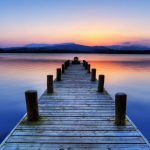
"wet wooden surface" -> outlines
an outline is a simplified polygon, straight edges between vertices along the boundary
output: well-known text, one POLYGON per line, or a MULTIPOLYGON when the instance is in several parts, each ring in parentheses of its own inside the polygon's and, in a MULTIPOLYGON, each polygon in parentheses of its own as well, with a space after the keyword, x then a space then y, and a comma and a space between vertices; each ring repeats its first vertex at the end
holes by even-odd
POLYGON ((81 65, 71 65, 65 72, 62 76, 62 81, 55 81, 54 86, 54 94, 49 94, 45 91, 39 100, 39 104, 40 120, 35 122, 28 122, 25 114, 23 118, 16 126, 4 141, 1 145, 1 149, 28 150, 38 150, 42 149, 55 150, 96 150, 100 149, 115 150, 121 149, 140 150, 146 150, 150 149, 149 144, 140 132, 131 121, 131 120, 127 118, 127 126, 116 126, 114 123, 114 102, 111 97, 106 91, 102 93, 97 93, 97 81, 94 82, 90 81, 90 76, 81 65))

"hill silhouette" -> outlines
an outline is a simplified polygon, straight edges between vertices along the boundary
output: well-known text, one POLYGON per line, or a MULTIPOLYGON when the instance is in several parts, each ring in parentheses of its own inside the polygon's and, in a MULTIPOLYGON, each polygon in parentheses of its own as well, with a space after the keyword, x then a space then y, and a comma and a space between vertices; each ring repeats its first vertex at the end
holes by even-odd
POLYGON ((131 53, 140 54, 150 54, 150 48, 146 46, 140 45, 121 45, 103 46, 90 46, 82 45, 74 43, 70 43, 52 44, 40 43, 42 44, 31 43, 33 44, 29 44, 22 47, 3 48, 0 49, 0 52, 3 53, 104 53, 121 54, 133 54, 131 53))

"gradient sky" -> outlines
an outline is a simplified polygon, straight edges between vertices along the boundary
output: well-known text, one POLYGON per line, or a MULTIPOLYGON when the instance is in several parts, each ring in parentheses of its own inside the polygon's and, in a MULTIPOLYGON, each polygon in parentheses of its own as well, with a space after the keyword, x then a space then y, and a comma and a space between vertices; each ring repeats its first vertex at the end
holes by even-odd
POLYGON ((57 43, 72 42, 89 45, 108 45, 121 43, 128 42, 150 44, 150 0, 0 0, 0 47, 21 46, 30 43, 57 43))

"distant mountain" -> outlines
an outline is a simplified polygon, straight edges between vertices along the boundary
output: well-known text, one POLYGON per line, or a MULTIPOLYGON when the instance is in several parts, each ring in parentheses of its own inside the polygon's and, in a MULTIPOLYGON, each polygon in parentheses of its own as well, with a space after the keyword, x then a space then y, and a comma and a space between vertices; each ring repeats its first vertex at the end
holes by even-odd
POLYGON ((150 50, 150 47, 142 45, 136 44, 132 44, 134 45, 116 45, 108 46, 108 48, 115 50, 135 50, 133 51, 142 50, 150 50))
POLYGON ((31 48, 42 47, 51 46, 51 44, 39 44, 33 43, 31 44, 30 44, 23 46, 27 48, 31 48))
POLYGON ((136 50, 134 51, 139 50, 150 50, 150 47, 144 45, 136 44, 124 45, 120 45, 104 46, 87 46, 74 43, 69 43, 53 44, 45 44, 47 43, 42 44, 44 43, 40 44, 33 43, 31 44, 26 45, 23 47, 30 48, 46 48, 51 50, 52 49, 61 50, 59 49, 64 50, 79 50, 84 51, 97 50, 95 51, 100 50, 107 50, 105 49, 109 50, 107 49, 118 50, 136 50))
POLYGON ((90 46, 86 46, 78 44, 72 43, 67 43, 63 44, 58 44, 48 47, 50 49, 63 50, 67 50, 72 51, 76 50, 77 51, 90 51, 91 49, 91 47, 90 46))
POLYGON ((43 43, 39 44, 33 43, 31 44, 26 45, 23 47, 3 48, 0 49, 0 52, 3 53, 3 52, 6 53, 99 53, 124 54, 150 54, 150 47, 138 44, 130 44, 126 45, 126 44, 107 46, 88 46, 74 43, 70 43, 52 44, 43 43))
POLYGON ((33 43, 23 46, 29 48, 43 47, 49 47, 61 45, 66 45, 73 44, 75 43, 67 43, 57 44, 53 44, 41 43, 37 44, 39 43, 33 43))
POLYGON ((30 44, 25 46, 25 48, 41 48, 49 50, 60 50, 64 51, 62 50, 69 51, 80 51, 84 52, 97 51, 104 50, 108 50, 109 48, 102 46, 92 46, 94 47, 90 46, 87 46, 74 43, 64 43, 60 44, 30 44))

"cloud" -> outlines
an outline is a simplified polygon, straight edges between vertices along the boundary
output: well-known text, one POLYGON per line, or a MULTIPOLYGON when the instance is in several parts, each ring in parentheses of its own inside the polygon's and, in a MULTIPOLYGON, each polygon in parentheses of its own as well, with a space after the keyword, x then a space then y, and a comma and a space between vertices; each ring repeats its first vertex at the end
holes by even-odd
POLYGON ((123 45, 127 45, 125 46, 132 45, 141 45, 150 47, 150 39, 143 39, 145 40, 132 41, 126 41, 119 44, 123 45))
POLYGON ((131 42, 124 42, 120 44, 126 45, 129 45, 133 43, 131 42))

